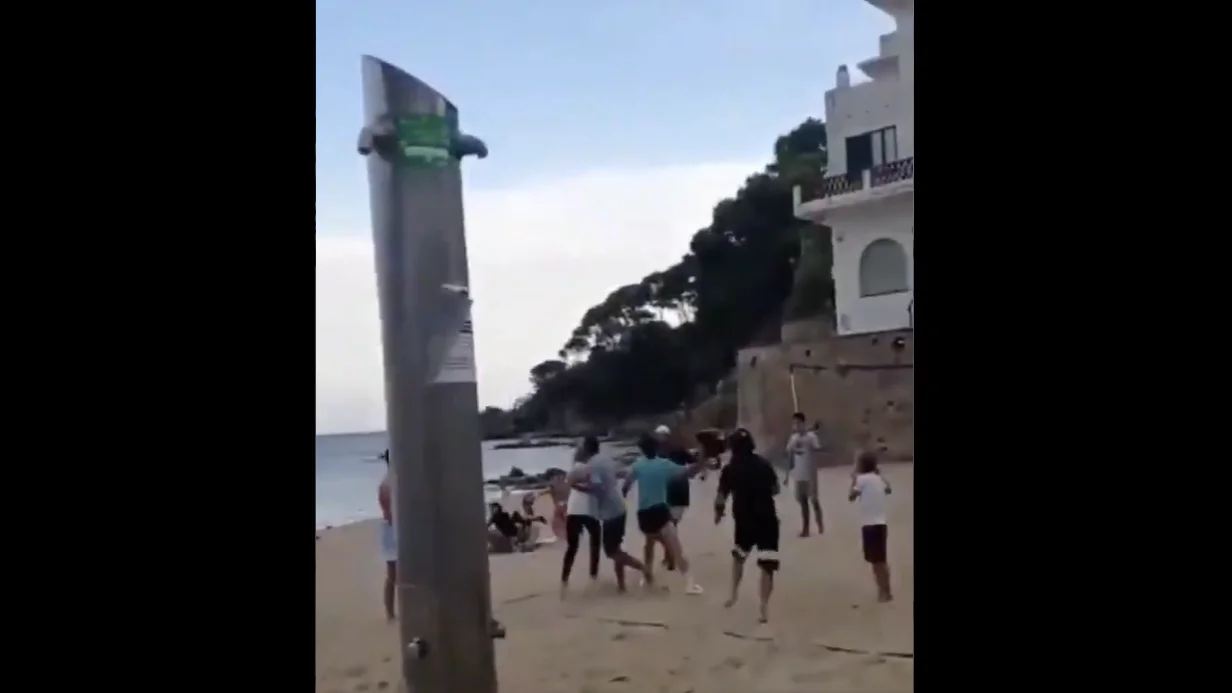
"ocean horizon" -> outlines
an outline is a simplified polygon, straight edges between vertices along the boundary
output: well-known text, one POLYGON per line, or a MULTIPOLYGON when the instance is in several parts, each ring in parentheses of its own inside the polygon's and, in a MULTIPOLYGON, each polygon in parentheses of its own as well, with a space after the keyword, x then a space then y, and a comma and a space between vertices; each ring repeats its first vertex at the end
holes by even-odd
MULTIPOLYGON (((316 435, 316 528, 320 529, 380 518, 376 489, 385 473, 385 464, 378 456, 389 446, 386 432, 316 435)), ((567 468, 572 458, 572 449, 567 447, 495 449, 496 445, 506 441, 493 440, 483 442, 483 476, 485 480, 505 475, 515 466, 530 474, 540 473, 551 467, 567 468)), ((487 497, 493 497, 494 490, 490 490, 487 497)))

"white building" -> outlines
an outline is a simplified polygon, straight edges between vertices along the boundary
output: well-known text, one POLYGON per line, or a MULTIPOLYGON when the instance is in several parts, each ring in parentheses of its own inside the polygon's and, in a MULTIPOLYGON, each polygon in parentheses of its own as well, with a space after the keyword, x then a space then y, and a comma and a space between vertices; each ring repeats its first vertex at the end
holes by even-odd
POLYGON ((865 0, 895 18, 897 30, 880 37, 878 54, 856 65, 870 80, 853 85, 846 65, 839 67, 835 87, 824 94, 829 161, 827 176, 818 190, 795 190, 796 216, 828 225, 832 230, 837 333, 847 335, 914 327, 913 277, 914 157, 914 0, 865 0))

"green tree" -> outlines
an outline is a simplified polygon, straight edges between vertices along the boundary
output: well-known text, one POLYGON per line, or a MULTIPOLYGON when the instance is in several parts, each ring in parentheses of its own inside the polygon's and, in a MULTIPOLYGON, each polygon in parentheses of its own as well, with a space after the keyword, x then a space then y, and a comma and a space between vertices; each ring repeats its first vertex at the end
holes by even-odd
POLYGON ((829 230, 794 218, 792 187, 817 185, 826 173, 826 138, 824 124, 812 118, 775 141, 772 161, 762 171, 752 174, 734 196, 717 202, 709 225, 696 233, 679 262, 611 292, 602 302, 586 311, 558 353, 559 359, 542 362, 530 371, 533 392, 515 407, 515 423, 521 431, 557 425, 572 412, 597 425, 614 425, 633 417, 657 414, 692 405, 715 390, 732 369, 737 350, 756 341, 776 341, 782 319, 827 314, 833 304, 829 230))

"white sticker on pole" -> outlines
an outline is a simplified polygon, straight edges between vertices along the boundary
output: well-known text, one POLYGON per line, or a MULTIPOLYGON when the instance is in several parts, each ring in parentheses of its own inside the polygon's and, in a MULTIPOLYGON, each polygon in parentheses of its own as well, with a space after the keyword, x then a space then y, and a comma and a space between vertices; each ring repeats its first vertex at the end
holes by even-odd
POLYGON ((438 375, 433 382, 437 384, 456 383, 476 383, 476 372, 472 321, 469 316, 460 331, 453 336, 453 340, 446 352, 438 375))

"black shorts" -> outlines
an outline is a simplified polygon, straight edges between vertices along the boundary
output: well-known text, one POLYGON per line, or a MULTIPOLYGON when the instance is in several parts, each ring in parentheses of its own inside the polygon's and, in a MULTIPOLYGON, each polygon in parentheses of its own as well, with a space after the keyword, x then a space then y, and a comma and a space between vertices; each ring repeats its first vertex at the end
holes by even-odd
POLYGON ((864 559, 871 564, 887 563, 887 525, 883 524, 865 525, 861 528, 863 553, 864 559))
POLYGON ((639 510, 637 514, 638 524, 641 533, 649 535, 658 533, 672 521, 670 509, 667 505, 656 505, 649 508, 639 510))
POLYGON ((811 500, 815 501, 819 499, 818 492, 818 486, 816 478, 811 480, 793 480, 794 497, 799 502, 803 502, 811 500))
POLYGON ((623 514, 618 517, 603 522, 601 532, 603 549, 606 555, 611 556, 621 551, 626 528, 627 516, 623 514))
POLYGON ((735 532, 732 556, 743 562, 755 551, 757 565, 766 570, 773 571, 779 569, 779 521, 775 518, 734 521, 735 532))

